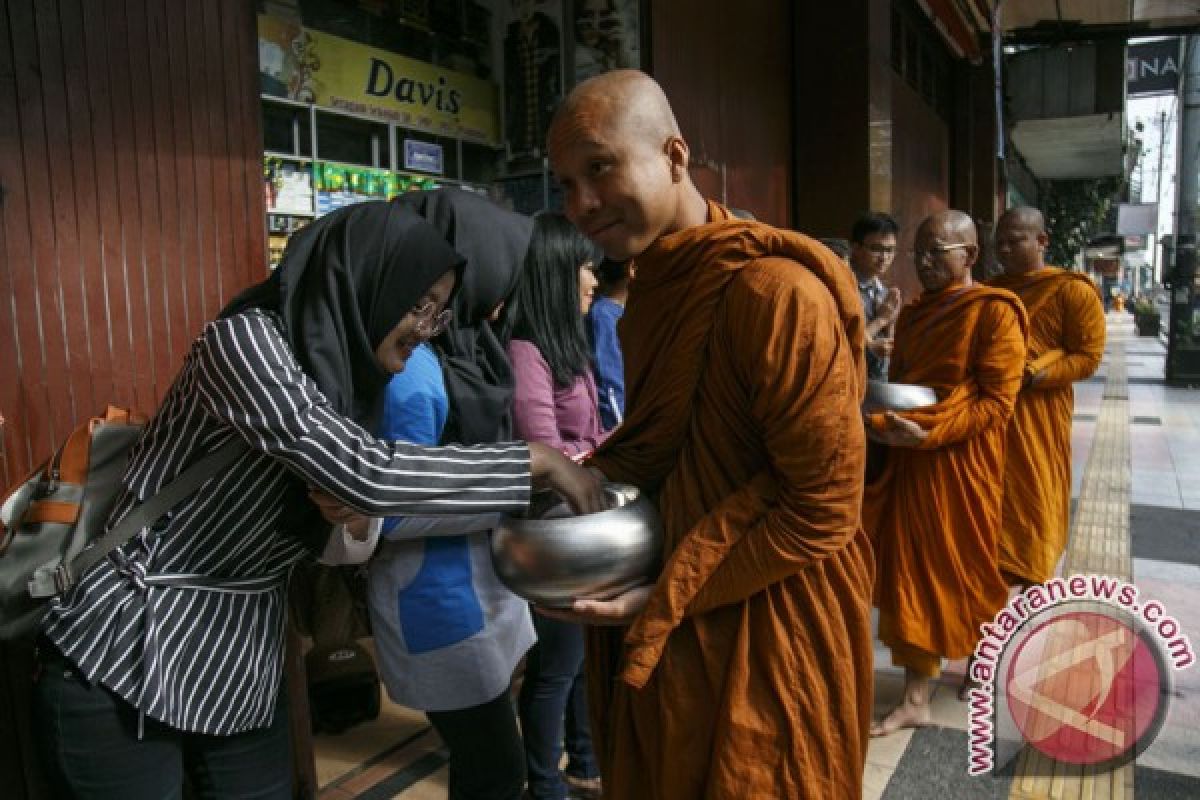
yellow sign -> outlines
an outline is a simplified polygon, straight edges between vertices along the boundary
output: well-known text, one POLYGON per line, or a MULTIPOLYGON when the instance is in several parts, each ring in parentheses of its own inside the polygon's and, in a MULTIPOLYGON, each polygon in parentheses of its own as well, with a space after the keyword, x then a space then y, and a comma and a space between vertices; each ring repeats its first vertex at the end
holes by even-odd
POLYGON ((260 73, 264 92, 315 105, 362 114, 407 127, 449 137, 468 139, 495 146, 500 144, 496 87, 490 82, 303 27, 296 23, 260 14, 258 21, 260 73))

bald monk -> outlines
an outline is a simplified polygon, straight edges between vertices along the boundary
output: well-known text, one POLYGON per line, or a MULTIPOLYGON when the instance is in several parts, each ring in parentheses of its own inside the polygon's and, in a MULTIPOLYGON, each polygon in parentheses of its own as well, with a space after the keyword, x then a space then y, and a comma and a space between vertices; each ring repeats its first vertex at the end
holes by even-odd
POLYGON ((1051 579, 1067 544, 1071 480, 1071 430, 1074 402, 1073 383, 1091 376, 1098 369, 1105 346, 1105 317, 1098 290, 1086 275, 1044 265, 1048 239, 1041 211, 1023 206, 1002 214, 995 232, 996 256, 1005 271, 988 284, 1014 292, 1021 298, 1029 317, 1030 331, 1024 387, 1019 395, 1009 431, 1001 532, 999 542, 1000 568, 1009 586, 1024 587, 1051 579))
POLYGON ((588 80, 571 93, 552 122, 548 142, 549 161, 565 192, 567 215, 614 260, 636 259, 638 271, 619 330, 626 366, 627 414, 624 423, 590 461, 609 479, 637 485, 657 501, 665 524, 664 566, 658 581, 604 602, 577 602, 569 618, 600 626, 589 629, 588 671, 594 737, 606 797, 621 800, 744 800, 748 798, 860 798, 873 675, 870 623, 871 552, 859 522, 865 438, 859 408, 864 388, 863 315, 852 274, 828 249, 806 236, 735 218, 726 207, 702 197, 688 176, 689 150, 660 86, 639 71, 615 71, 588 80))
POLYGON ((1026 316, 1018 298, 1008 291, 972 284, 971 269, 979 252, 974 222, 960 211, 945 211, 927 218, 918 229, 913 250, 923 294, 901 311, 896 326, 890 381, 932 386, 940 401, 934 406, 902 413, 884 412, 868 417, 868 435, 889 446, 883 475, 867 487, 862 517, 876 547, 880 639, 891 649, 893 663, 906 671, 903 701, 871 729, 874 736, 931 723, 930 701, 931 680, 939 674, 942 658, 958 659, 971 654, 979 636, 979 625, 992 619, 1007 600, 1007 588, 997 564, 997 539, 1000 525, 1006 430, 1021 384, 1025 362, 1026 316))

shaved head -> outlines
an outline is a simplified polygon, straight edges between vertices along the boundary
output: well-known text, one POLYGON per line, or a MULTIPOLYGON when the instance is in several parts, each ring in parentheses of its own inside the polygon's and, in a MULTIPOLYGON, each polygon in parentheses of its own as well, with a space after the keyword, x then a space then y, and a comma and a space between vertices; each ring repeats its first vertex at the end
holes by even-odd
POLYGON ((574 88, 559 107, 552 120, 549 135, 550 141, 554 140, 557 127, 574 125, 584 122, 600 125, 610 132, 615 129, 634 135, 655 147, 661 146, 669 137, 680 137, 679 127, 664 91, 654 79, 640 71, 627 69, 607 72, 588 79, 574 88))
POLYGON ((977 245, 978 241, 977 228, 972 218, 964 212, 952 209, 948 209, 934 214, 924 220, 918 232, 919 237, 921 230, 928 228, 945 243, 967 243, 977 245))
POLYGON ((1039 209, 1028 207, 1016 207, 1005 212, 998 220, 995 233, 996 257, 1006 274, 1022 274, 1045 268, 1045 252, 1049 244, 1049 237, 1046 231, 1044 215, 1039 209))
POLYGON ((997 229, 1007 226, 1012 227, 1021 227, 1030 229, 1037 233, 1042 233, 1046 232, 1044 215, 1040 210, 1030 207, 1015 207, 1003 213, 997 223, 997 229))
POLYGON ((547 149, 552 170, 564 191, 566 216, 613 260, 621 261, 637 256, 663 235, 705 222, 708 207, 693 185, 688 170, 689 152, 664 91, 650 76, 635 70, 617 70, 596 76, 580 84, 565 99, 550 124, 547 149))
POLYGON ((914 245, 918 278, 926 291, 933 292, 953 287, 971 285, 971 268, 979 254, 976 225, 970 216, 960 211, 951 209, 936 213, 925 219, 918 228, 914 245))

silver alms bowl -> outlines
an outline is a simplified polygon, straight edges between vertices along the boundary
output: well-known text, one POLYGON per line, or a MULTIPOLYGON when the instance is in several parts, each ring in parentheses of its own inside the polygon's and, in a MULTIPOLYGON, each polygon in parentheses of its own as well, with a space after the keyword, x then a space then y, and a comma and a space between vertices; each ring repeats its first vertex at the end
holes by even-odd
POLYGON ((569 607, 574 599, 606 599, 657 577, 663 543, 662 525, 656 508, 636 487, 623 484, 609 484, 604 488, 611 505, 606 511, 576 517, 562 501, 531 518, 504 517, 491 536, 492 561, 497 576, 514 593, 536 604, 551 607, 569 607))
POLYGON ((932 405, 939 401, 933 389, 921 385, 893 383, 877 380, 869 380, 862 408, 867 413, 889 410, 894 411, 905 411, 932 405))

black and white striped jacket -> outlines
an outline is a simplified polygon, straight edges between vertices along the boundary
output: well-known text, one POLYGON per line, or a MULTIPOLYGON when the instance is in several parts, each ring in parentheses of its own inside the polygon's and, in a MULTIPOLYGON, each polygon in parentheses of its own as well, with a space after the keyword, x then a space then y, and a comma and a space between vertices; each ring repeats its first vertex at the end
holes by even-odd
POLYGON ((303 372, 285 342, 277 315, 254 310, 210 323, 193 346, 177 379, 134 451, 126 477, 127 491, 117 504, 109 525, 198 459, 236 435, 248 442, 248 452, 158 523, 99 564, 74 589, 50 605, 44 633, 91 681, 103 684, 146 715, 183 731, 226 735, 270 724, 281 677, 288 572, 307 551, 297 532, 279 529, 290 473, 373 516, 448 512, 521 510, 527 505, 531 482, 528 447, 522 443, 435 448, 381 441, 331 409, 315 383, 303 372), (177 586, 181 575, 221 579, 218 586, 177 586))

